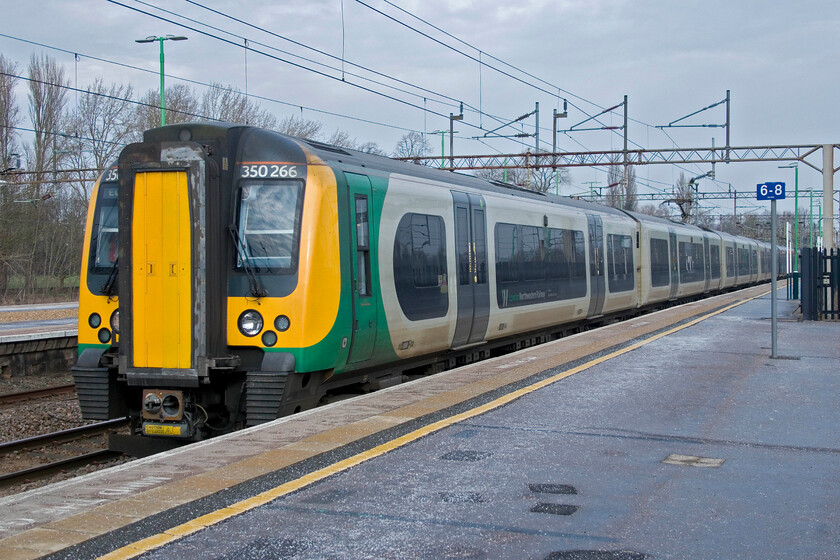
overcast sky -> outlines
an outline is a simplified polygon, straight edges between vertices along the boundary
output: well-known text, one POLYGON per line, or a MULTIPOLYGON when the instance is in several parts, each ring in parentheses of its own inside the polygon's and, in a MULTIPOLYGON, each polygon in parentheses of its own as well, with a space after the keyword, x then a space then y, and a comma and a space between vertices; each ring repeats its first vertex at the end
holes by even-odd
MULTIPOLYGON (((245 90, 246 66, 248 93, 274 99, 261 104, 280 118, 296 114, 324 122, 326 130, 345 129, 360 142, 374 141, 388 153, 409 130, 430 132, 448 127, 448 113, 458 111, 455 100, 467 104, 465 122, 457 124, 456 153, 515 153, 523 150, 511 140, 471 140, 498 125, 494 117, 508 121, 533 110, 535 102, 540 102, 542 149, 551 149, 551 110, 562 106, 557 94, 570 102, 568 127, 629 96, 630 146, 647 148, 702 147, 725 144, 723 129, 701 128, 660 130, 655 128, 722 100, 731 89, 731 145, 740 146, 840 143, 840 4, 835 0, 502 0, 392 0, 393 4, 443 29, 471 47, 447 36, 381 0, 359 0, 251 1, 123 0, 36 0, 4 4, 0 52, 24 68, 32 54, 48 53, 66 67, 70 82, 84 88, 99 76, 107 82, 131 83, 139 93, 158 86, 158 44, 135 44, 134 39, 164 34, 186 35, 189 41, 165 43, 167 86, 182 78, 204 83, 219 82, 245 90), (202 5, 332 55, 345 58, 345 80, 403 100, 398 102, 342 82, 340 72, 269 49, 273 47, 339 68, 342 63, 204 9, 202 5), (411 95, 349 75, 375 76, 348 63, 354 63, 411 84, 398 86, 411 95), (332 79, 241 48, 246 37, 253 48, 338 78, 332 79), (458 53, 370 9, 377 9, 465 53, 458 53), (230 43, 130 9, 146 11, 226 39, 230 43), (523 81, 478 64, 479 58, 523 81), (142 69, 146 72, 97 60, 93 57, 142 69), (189 22, 154 7, 196 20, 189 22), (20 39, 67 51, 36 46, 20 39)), ((770 163, 717 165, 717 182, 703 180, 701 190, 754 190, 756 183, 781 179, 793 187, 793 171, 770 163)), ((641 193, 672 184, 682 171, 689 176, 704 174, 710 165, 637 167, 641 193)), ((560 135, 560 150, 621 149, 623 139, 614 133, 599 131, 560 135)), ((562 195, 583 192, 591 180, 606 185, 605 169, 574 169, 562 195)), ((725 110, 720 105, 685 122, 692 124, 724 124, 725 110)), ((800 171, 800 188, 822 187, 821 175, 805 166, 800 171)), ((604 124, 621 125, 621 114, 603 117, 604 124)), ((534 119, 524 121, 524 132, 533 133, 534 119)), ((723 212, 731 212, 732 201, 722 203, 723 212)), ((437 137, 431 143, 437 153, 441 144, 437 137)))

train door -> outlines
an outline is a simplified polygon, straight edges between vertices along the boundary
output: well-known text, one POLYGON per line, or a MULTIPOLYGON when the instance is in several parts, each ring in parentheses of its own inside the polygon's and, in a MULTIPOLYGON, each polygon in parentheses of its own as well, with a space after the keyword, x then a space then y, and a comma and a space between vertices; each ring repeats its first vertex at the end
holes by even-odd
POLYGON ((457 295, 458 303, 456 327, 452 343, 453 348, 482 341, 485 335, 489 318, 489 291, 487 257, 487 229, 483 198, 478 195, 452 191, 455 217, 455 237, 457 272, 457 295))
POLYGON ((673 228, 669 228, 670 269, 671 279, 669 299, 675 299, 677 295, 679 284, 679 270, 678 249, 678 245, 676 233, 673 228))
POLYGON ((131 366, 141 368, 189 369, 192 365, 193 318, 192 307, 192 247, 188 181, 187 171, 152 171, 135 173, 131 242, 133 327, 132 336, 133 356, 131 366))
POLYGON ((703 236, 704 266, 704 276, 705 280, 704 285, 704 291, 709 291, 711 276, 711 266, 710 243, 709 237, 705 235, 703 236))
POLYGON ((589 234, 590 272, 590 303, 587 317, 598 316, 602 314, 603 310, 605 295, 604 254, 603 225, 601 217, 593 214, 587 214, 589 234))
POLYGON ((372 217, 371 207, 372 188, 368 176, 351 173, 345 173, 348 186, 349 212, 352 248, 351 253, 353 320, 353 329, 348 364, 369 360, 373 351, 377 326, 377 312, 373 293, 374 289, 371 271, 372 217))

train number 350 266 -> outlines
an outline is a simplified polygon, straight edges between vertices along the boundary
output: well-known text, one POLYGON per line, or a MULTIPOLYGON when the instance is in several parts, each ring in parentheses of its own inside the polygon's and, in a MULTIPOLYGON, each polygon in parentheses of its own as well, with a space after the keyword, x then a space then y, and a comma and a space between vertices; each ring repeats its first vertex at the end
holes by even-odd
POLYGON ((298 177, 298 166, 294 165, 266 164, 254 164, 250 165, 241 165, 241 178, 294 178, 298 177))

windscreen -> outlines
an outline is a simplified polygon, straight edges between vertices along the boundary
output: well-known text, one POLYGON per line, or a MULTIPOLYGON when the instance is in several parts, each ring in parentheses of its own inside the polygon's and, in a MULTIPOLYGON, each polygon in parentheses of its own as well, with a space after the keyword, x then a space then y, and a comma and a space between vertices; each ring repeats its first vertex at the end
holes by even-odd
MULTIPOLYGON (((91 231, 90 252, 88 258, 88 288, 94 293, 101 293, 104 286, 111 280, 111 284, 115 284, 114 274, 118 265, 119 234, 118 227, 118 182, 101 182, 94 210, 91 231)), ((115 170, 108 170, 106 175, 112 172, 115 174, 115 170)))
POLYGON ((303 197, 303 183, 299 181, 249 181, 242 184, 240 192, 239 218, 238 231, 240 246, 237 251, 236 268, 242 268, 249 265, 255 272, 272 273, 290 273, 297 269, 301 214, 303 197))

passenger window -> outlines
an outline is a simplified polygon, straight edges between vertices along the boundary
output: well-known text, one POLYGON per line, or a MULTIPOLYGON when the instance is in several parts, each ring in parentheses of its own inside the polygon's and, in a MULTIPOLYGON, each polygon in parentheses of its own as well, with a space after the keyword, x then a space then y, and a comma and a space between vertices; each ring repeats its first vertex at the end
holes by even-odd
POLYGON ((659 239, 651 238, 650 243, 651 277, 651 283, 653 287, 669 286, 670 280, 668 241, 664 239, 659 239))
POLYGON ((369 234, 368 201, 367 196, 361 195, 356 195, 355 202, 356 239, 357 257, 357 289, 360 296, 371 296, 370 275, 370 257, 369 234))
POLYGON ((633 241, 631 236, 610 234, 607 236, 608 268, 608 279, 610 292, 628 291, 634 289, 635 272, 633 250, 633 241))
POLYGON ((583 297, 586 293, 585 245, 582 231, 524 225, 498 223, 495 227, 497 294, 498 305, 503 308, 583 297))
POLYGON ((448 289, 446 255, 446 239, 444 222, 442 216, 408 213, 403 216, 398 225, 394 245, 393 261, 395 286, 399 303, 408 320, 418 320, 445 316, 448 310, 448 289))

